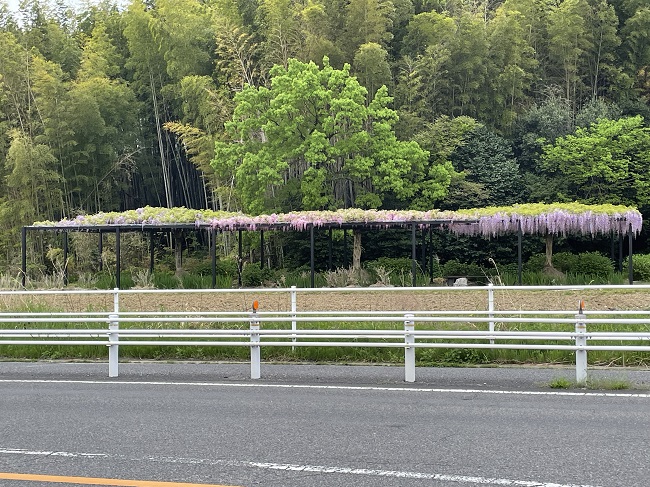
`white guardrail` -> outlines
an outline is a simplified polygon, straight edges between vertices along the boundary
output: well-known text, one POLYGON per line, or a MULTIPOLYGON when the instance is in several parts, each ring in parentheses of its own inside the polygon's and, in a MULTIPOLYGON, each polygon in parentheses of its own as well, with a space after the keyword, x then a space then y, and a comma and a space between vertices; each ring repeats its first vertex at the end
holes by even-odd
POLYGON ((410 288, 295 288, 184 290, 128 290, 0 291, 0 303, 11 298, 34 299, 40 296, 53 295, 59 304, 74 295, 112 295, 112 310, 96 312, 0 312, 0 345, 93 345, 109 347, 109 377, 118 377, 119 346, 238 346, 250 348, 251 379, 261 378, 260 347, 387 347, 404 349, 405 382, 415 382, 415 349, 421 348, 568 350, 575 352, 577 383, 584 383, 587 379, 587 352, 591 350, 650 352, 650 346, 611 344, 610 342, 650 341, 650 332, 587 332, 589 324, 634 325, 649 331, 650 327, 650 285, 618 286, 489 286, 410 288), (304 293, 321 293, 323 304, 327 303, 327 293, 403 293, 452 292, 478 291, 486 292, 487 310, 411 311, 298 311, 298 297, 304 293), (223 293, 244 293, 255 296, 271 293, 289 294, 289 311, 262 312, 257 309, 257 301, 251 303, 251 311, 173 311, 137 312, 120 310, 120 297, 145 294, 175 294, 201 293, 212 295, 223 293), (494 310, 494 291, 605 291, 609 290, 630 290, 642 293, 649 307, 632 310, 583 310, 582 301, 576 303, 576 311, 548 310, 494 310), (399 324, 400 329, 302 329, 303 325, 325 322, 392 323, 399 324), (541 331, 495 330, 495 323, 544 323, 569 326, 574 331, 541 331), (437 323, 454 323, 473 324, 474 330, 449 330, 429 329, 437 323), (222 327, 206 328, 160 328, 165 324, 218 324, 222 327), (39 323, 85 324, 86 328, 38 328, 39 323), (264 329, 264 323, 285 324, 286 329, 264 329), (119 328, 122 323, 139 323, 142 328, 119 328), (530 343, 534 341, 558 341, 566 344, 530 343), (146 328, 147 323, 156 324, 156 328, 146 328), (597 345, 591 343, 604 342, 610 343, 597 345))

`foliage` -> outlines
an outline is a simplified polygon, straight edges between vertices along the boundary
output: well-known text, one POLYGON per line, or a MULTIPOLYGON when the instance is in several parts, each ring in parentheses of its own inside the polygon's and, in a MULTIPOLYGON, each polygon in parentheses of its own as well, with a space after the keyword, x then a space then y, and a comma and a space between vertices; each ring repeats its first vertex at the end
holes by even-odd
POLYGON ((554 145, 545 145, 542 160, 547 170, 559 172, 570 183, 572 190, 583 202, 608 202, 616 204, 630 204, 642 207, 650 205, 650 181, 647 176, 650 159, 650 129, 646 128, 641 116, 611 120, 601 120, 585 128, 579 127, 574 134, 558 138, 554 145))
POLYGON ((588 252, 579 254, 577 261, 569 271, 578 274, 597 276, 601 278, 606 277, 611 274, 614 270, 613 264, 610 259, 596 252, 588 252))
POLYGON ((650 282, 650 254, 633 254, 633 263, 634 279, 639 281, 650 282))
POLYGON ((481 266, 471 263, 463 263, 457 260, 453 259, 442 264, 441 271, 442 276, 462 276, 472 277, 483 276, 487 273, 481 266))
MULTIPOLYGON (((13 270, 20 266, 19 230, 24 224, 153 205, 262 213, 341 208, 452 209, 544 201, 626 204, 649 211, 648 157, 650 18, 647 2, 640 0, 424 0, 306 0, 213 1, 185 0, 133 1, 121 9, 112 1, 81 3, 65 11, 53 0, 28 1, 20 12, 0 9, 0 266, 13 270), (215 144, 234 157, 215 157, 215 144), (470 135, 479 124, 489 137, 470 135), (241 135, 232 125, 254 129, 241 135)), ((38 275, 47 243, 29 243, 28 262, 38 275)), ((224 255, 231 255, 233 239, 219 237, 224 255)), ((496 222, 487 222, 483 235, 492 234, 496 222)), ((647 252, 648 238, 636 242, 647 252)))
MULTIPOLYGON (((562 272, 575 272, 579 262, 581 253, 578 255, 567 252, 558 252, 554 253, 552 258, 554 267, 562 272)), ((542 267, 544 263, 542 260, 542 267)))
POLYGON ((274 271, 266 267, 262 269, 259 263, 247 263, 243 266, 241 276, 243 287, 254 287, 261 286, 270 281, 273 281, 274 275, 274 271))
POLYGON ((568 379, 564 377, 559 377, 554 379, 549 383, 549 387, 555 389, 568 389, 572 387, 573 383, 568 379))
POLYGON ((484 206, 498 205, 503 206, 522 202, 523 183, 518 164, 514 158, 509 144, 505 139, 483 127, 476 127, 467 137, 466 143, 455 150, 451 157, 452 162, 456 171, 463 172, 466 181, 482 185, 487 194, 483 202, 484 206))
POLYGON ((381 257, 375 260, 365 262, 364 265, 368 270, 373 271, 379 268, 383 268, 387 272, 396 275, 403 273, 410 273, 412 268, 412 259, 408 258, 399 258, 381 257))
MULTIPOLYGON (((554 267, 564 273, 568 274, 590 276, 596 277, 600 280, 609 276, 614 272, 613 264, 609 258, 597 252, 586 252, 578 254, 573 254, 565 252, 561 252, 553 255, 553 263, 554 267)), ((545 264, 545 254, 537 254, 532 256, 526 263, 524 267, 527 272, 542 272, 545 264)))
POLYGON ((236 106, 232 121, 226 124, 229 142, 216 142, 213 166, 219 175, 234 174, 236 186, 245 209, 255 215, 268 210, 277 211, 285 205, 273 196, 277 188, 293 180, 301 181, 292 198, 300 202, 300 207, 305 210, 356 206, 365 207, 379 207, 385 194, 391 193, 401 200, 412 197, 423 171, 426 154, 415 142, 398 142, 392 130, 397 115, 388 107, 390 98, 385 87, 380 88, 366 105, 367 91, 351 76, 348 64, 341 70, 334 69, 325 57, 322 70, 314 62, 307 64, 291 59, 287 67, 275 66, 271 71, 271 87, 249 87, 235 97, 236 106))

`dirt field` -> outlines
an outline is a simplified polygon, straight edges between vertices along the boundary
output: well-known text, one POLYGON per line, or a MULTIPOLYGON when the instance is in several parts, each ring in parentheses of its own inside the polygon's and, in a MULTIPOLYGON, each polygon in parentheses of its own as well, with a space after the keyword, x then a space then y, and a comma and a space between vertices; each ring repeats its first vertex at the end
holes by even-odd
MULTIPOLYGON (((487 291, 470 291, 457 288, 442 288, 438 291, 403 291, 398 288, 368 288, 361 291, 333 292, 320 292, 300 291, 297 297, 297 311, 389 310, 394 311, 459 310, 486 310, 488 305, 487 291)), ((250 311, 253 301, 258 300, 260 311, 291 311, 291 300, 289 292, 266 292, 259 290, 252 289, 234 291, 204 292, 173 290, 167 292, 125 291, 120 293, 120 311, 250 311)), ((579 301, 584 300, 586 310, 650 310, 650 290, 619 291, 615 290, 591 291, 515 291, 495 289, 495 310, 577 310, 579 301)), ((28 309, 46 311, 103 311, 113 309, 113 298, 111 294, 90 294, 79 290, 73 293, 33 295, 0 293, 0 306, 6 310, 28 309)))

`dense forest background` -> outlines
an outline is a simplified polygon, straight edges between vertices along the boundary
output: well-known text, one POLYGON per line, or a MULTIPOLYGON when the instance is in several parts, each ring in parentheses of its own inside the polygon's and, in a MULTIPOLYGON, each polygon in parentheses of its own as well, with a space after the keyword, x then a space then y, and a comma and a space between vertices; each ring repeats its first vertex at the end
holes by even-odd
POLYGON ((617 203, 637 206, 647 217, 650 206, 650 4, 643 0, 135 0, 122 9, 107 0, 73 11, 56 1, 23 0, 17 15, 0 2, 0 265, 13 266, 19 259, 19 227, 40 220, 57 220, 83 213, 130 209, 146 205, 264 212, 351 207, 402 209, 452 209, 531 202, 617 203), (352 114, 330 134, 319 113, 332 114, 333 99, 341 107, 359 106, 356 132, 342 136, 354 126, 352 114), (310 98, 312 81, 329 92, 310 98), (257 117, 268 125, 264 128, 249 122, 257 117), (277 125, 273 141, 268 123, 277 125), (278 106, 292 106, 279 115, 278 106))

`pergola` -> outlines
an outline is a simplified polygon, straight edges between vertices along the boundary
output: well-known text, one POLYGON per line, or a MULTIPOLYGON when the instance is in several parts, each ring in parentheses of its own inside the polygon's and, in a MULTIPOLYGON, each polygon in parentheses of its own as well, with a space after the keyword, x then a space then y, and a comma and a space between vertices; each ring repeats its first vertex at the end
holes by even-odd
MULTIPOLYGON (((126 232, 148 233, 150 237, 150 271, 154 266, 154 238, 155 233, 183 231, 206 232, 211 236, 212 287, 216 286, 216 232, 239 232, 239 256, 242 257, 242 231, 260 232, 262 266, 264 259, 264 231, 308 231, 310 235, 310 252, 311 286, 314 287, 315 264, 314 242, 316 229, 328 230, 330 265, 332 257, 332 231, 336 229, 351 230, 401 228, 411 231, 412 285, 416 286, 417 252, 417 229, 430 233, 438 227, 460 235, 480 235, 487 238, 516 233, 518 237, 518 281, 521 285, 522 263, 522 239, 525 234, 560 235, 577 234, 629 236, 628 271, 630 285, 633 280, 632 253, 632 237, 641 230, 642 216, 635 208, 610 205, 589 206, 575 203, 549 205, 543 204, 520 205, 456 211, 396 211, 352 209, 333 211, 314 211, 252 216, 236 213, 178 208, 171 209, 146 207, 131 211, 81 215, 73 219, 65 219, 58 222, 40 222, 22 228, 21 240, 22 254, 22 283, 25 287, 27 232, 57 232, 63 234, 64 263, 68 260, 68 232, 86 232, 99 234, 98 247, 101 255, 104 233, 115 233, 116 286, 120 287, 121 260, 120 255, 120 234, 126 232)), ((421 260, 425 261, 424 246, 421 260)))

